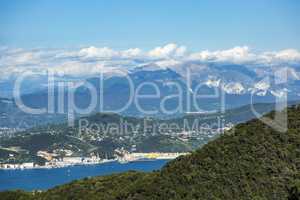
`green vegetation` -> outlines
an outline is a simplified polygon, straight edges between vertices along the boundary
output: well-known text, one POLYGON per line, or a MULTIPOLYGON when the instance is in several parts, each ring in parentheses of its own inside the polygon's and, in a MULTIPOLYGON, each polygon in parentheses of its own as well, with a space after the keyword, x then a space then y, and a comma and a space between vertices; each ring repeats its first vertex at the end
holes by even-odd
MULTIPOLYGON (((73 156, 88 156, 92 153, 99 154, 100 157, 105 158, 112 158, 114 155, 114 150, 120 148, 130 151, 134 147, 136 152, 152 152, 156 151, 163 152, 186 152, 192 150, 190 144, 168 135, 164 135, 159 133, 154 135, 150 131, 144 134, 144 129, 141 125, 145 124, 143 118, 125 117, 115 114, 101 114, 99 113, 88 117, 82 117, 81 120, 86 120, 91 126, 87 129, 80 129, 79 124, 79 120, 76 121, 74 127, 69 127, 66 123, 60 124, 54 124, 40 127, 36 127, 25 131, 14 134, 12 137, 0 138, 0 149, 20 149, 23 151, 17 151, 12 159, 8 156, 9 154, 0 151, 0 163, 21 163, 25 161, 30 162, 41 163, 36 155, 38 151, 42 151, 53 152, 57 150, 69 150, 73 152, 73 156), (119 125, 125 121, 134 126, 135 130, 131 127, 128 128, 128 132, 123 133, 109 126, 113 124, 119 125), (100 131, 96 127, 103 127, 100 131)), ((153 126, 154 122, 159 124, 158 120, 148 119, 148 123, 153 126)))
MULTIPOLYGON (((267 126, 258 120, 252 120, 246 123, 240 124, 230 131, 188 156, 180 157, 168 163, 162 170, 149 173, 130 172, 114 175, 80 180, 39 193, 7 192, 0 194, 2 199, 33 199, 40 200, 49 199, 54 200, 58 199, 67 200, 75 199, 132 200, 178 199, 229 200, 237 199, 238 200, 282 200, 286 199, 291 200, 296 200, 300 199, 300 112, 300 107, 294 106, 288 109, 288 131, 285 133, 278 132, 267 126)), ((271 118, 274 112, 268 114, 271 118)))
MULTIPOLYGON (((236 123, 245 121, 255 117, 250 110, 250 106, 245 106, 240 108, 229 110, 224 113, 204 114, 196 114, 186 115, 179 118, 160 120, 162 119, 127 117, 111 113, 98 113, 90 116, 79 118, 87 120, 89 127, 89 132, 79 130, 79 120, 76 120, 74 127, 69 127, 67 123, 55 124, 51 124, 35 127, 22 132, 15 133, 10 137, 0 137, 0 148, 8 149, 13 148, 23 149, 24 151, 18 151, 12 160, 7 154, 0 154, 0 163, 18 163, 27 162, 44 163, 36 155, 39 150, 51 152, 60 149, 66 149, 72 151, 74 156, 87 156, 93 153, 99 154, 103 158, 112 158, 114 154, 114 150, 118 148, 123 148, 128 151, 132 151, 133 147, 138 152, 186 152, 194 150, 202 146, 208 142, 219 136, 216 132, 207 133, 201 133, 195 137, 181 138, 179 135, 173 136, 169 133, 180 133, 188 128, 193 128, 193 125, 199 126, 213 124, 218 124, 220 116, 227 123, 236 123), (109 128, 109 124, 115 124, 119 125, 125 121, 134 127, 129 126, 127 133, 121 133, 112 127, 109 128), (157 127, 162 124, 175 124, 179 127, 170 129, 170 125, 167 130, 151 129, 145 132, 144 124, 146 119, 148 127, 157 127), (93 124, 104 129, 100 131, 93 124)), ((275 104, 255 104, 254 107, 260 114, 272 110, 275 104)))

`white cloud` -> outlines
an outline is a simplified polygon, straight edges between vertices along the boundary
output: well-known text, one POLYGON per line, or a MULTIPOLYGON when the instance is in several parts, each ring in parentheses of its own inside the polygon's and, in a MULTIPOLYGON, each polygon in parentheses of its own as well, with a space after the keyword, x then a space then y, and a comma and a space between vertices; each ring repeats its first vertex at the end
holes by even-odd
POLYGON ((106 47, 101 48, 97 48, 93 46, 90 47, 81 49, 78 53, 79 56, 82 56, 88 58, 111 58, 119 55, 119 52, 118 52, 106 47))
POLYGON ((132 48, 121 52, 122 57, 128 58, 132 58, 137 57, 142 55, 142 53, 141 49, 137 48, 132 48))
MULTIPOLYGON (((172 68, 179 71, 188 67, 192 69, 195 73, 208 70, 210 63, 221 63, 244 64, 251 67, 261 66, 268 67, 272 70, 269 66, 289 67, 292 69, 291 64, 300 64, 300 51, 293 49, 288 49, 280 51, 257 53, 245 46, 239 47, 235 47, 231 49, 214 51, 205 51, 188 53, 186 47, 172 43, 161 47, 157 47, 149 51, 143 51, 138 48, 133 48, 122 50, 116 50, 106 47, 96 47, 92 46, 79 49, 30 49, 32 50, 20 49, 0 48, 0 63, 1 75, 0 79, 8 78, 10 76, 15 76, 26 71, 29 71, 36 74, 43 73, 49 69, 62 72, 66 75, 76 76, 80 77, 97 75, 101 72, 109 74, 115 73, 115 71, 127 71, 139 66, 157 66, 161 68, 172 68)), ((289 74, 299 80, 299 69, 297 70, 289 70, 289 74)), ((264 68, 257 70, 258 72, 263 73, 259 76, 263 76, 264 68)))
POLYGON ((240 47, 239 46, 231 49, 226 50, 210 51, 206 50, 201 52, 191 54, 189 57, 189 59, 193 60, 208 61, 228 61, 236 63, 247 62, 252 60, 255 56, 252 52, 251 54, 249 50, 249 47, 246 46, 240 47))
POLYGON ((286 49, 281 51, 275 52, 267 52, 263 53, 261 57, 264 59, 265 59, 270 62, 275 61, 273 60, 282 61, 300 61, 300 52, 294 49, 286 49))
POLYGON ((62 64, 51 68, 51 71, 61 76, 66 75, 71 76, 75 76, 75 77, 79 75, 82 76, 99 76, 100 74, 101 73, 109 75, 110 74, 116 74, 127 73, 127 69, 122 69, 110 66, 105 66, 104 64, 98 63, 97 64, 93 63, 83 63, 71 61, 69 62, 65 62, 62 64))
POLYGON ((0 59, 0 65, 6 65, 8 66, 22 64, 37 64, 39 60, 39 54, 37 53, 32 52, 28 51, 17 50, 13 51, 8 51, 1 56, 0 59))
POLYGON ((150 57, 164 58, 173 57, 177 57, 184 56, 184 55, 186 52, 186 47, 182 46, 179 46, 179 47, 175 44, 173 42, 162 47, 157 47, 152 50, 148 53, 150 57))

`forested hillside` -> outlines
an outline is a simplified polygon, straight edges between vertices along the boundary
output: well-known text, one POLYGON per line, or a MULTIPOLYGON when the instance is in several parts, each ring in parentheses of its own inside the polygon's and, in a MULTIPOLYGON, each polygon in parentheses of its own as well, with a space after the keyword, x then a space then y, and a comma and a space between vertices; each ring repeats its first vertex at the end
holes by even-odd
MULTIPOLYGON (((267 126, 257 119, 238 125, 232 130, 188 156, 181 157, 169 163, 160 171, 150 173, 130 172, 114 175, 80 180, 40 193, 31 194, 20 192, 12 192, 2 193, 1 197, 5 199, 20 199, 24 198, 41 199, 103 199, 107 200, 120 199, 136 200, 141 199, 147 199, 151 200, 156 199, 226 199, 230 200, 234 199, 279 200, 286 199, 292 200, 300 199, 300 106, 294 106, 288 109, 288 131, 285 133, 278 132, 267 126)), ((267 115, 272 116, 274 112, 267 115)))

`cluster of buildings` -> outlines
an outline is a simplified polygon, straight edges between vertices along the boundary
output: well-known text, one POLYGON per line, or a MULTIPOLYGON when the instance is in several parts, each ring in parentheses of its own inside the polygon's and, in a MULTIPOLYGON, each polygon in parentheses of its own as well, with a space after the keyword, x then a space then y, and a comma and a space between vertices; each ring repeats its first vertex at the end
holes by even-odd
POLYGON ((96 164, 106 162, 109 160, 99 158, 99 155, 93 154, 90 155, 90 157, 80 157, 70 156, 74 153, 73 152, 69 150, 64 151, 65 155, 63 158, 62 156, 55 151, 54 152, 40 151, 37 152, 37 156, 43 158, 47 161, 42 165, 40 165, 33 162, 6 164, 0 164, 0 169, 26 169, 47 168, 57 168, 75 165, 96 164))
POLYGON ((14 164, 0 164, 0 169, 30 169, 38 167, 38 166, 33 163, 34 162, 28 162, 30 163, 14 164))
POLYGON ((72 156, 73 152, 70 150, 63 150, 65 156, 61 157, 60 154, 62 152, 61 150, 58 154, 58 150, 52 153, 45 151, 39 151, 37 152, 37 156, 41 157, 47 160, 47 161, 44 166, 44 167, 48 168, 63 167, 75 165, 94 164, 102 163, 107 161, 107 160, 100 158, 98 154, 91 154, 90 157, 84 157, 76 156, 72 156))
POLYGON ((60 159, 54 159, 50 160, 43 165, 39 165, 35 163, 31 162, 30 163, 10 164, 0 164, 0 169, 28 169, 47 168, 58 168, 70 166, 79 165, 96 164, 101 163, 108 162, 108 160, 102 159, 95 157, 64 157, 60 159))
POLYGON ((23 129, 17 128, 1 127, 0 128, 0 137, 9 137, 13 136, 14 133, 19 132, 25 130, 23 129))
POLYGON ((126 163, 136 161, 153 160, 160 159, 165 160, 169 160, 174 159, 180 156, 187 155, 190 153, 177 153, 179 152, 171 153, 154 152, 144 153, 131 153, 123 149, 117 149, 115 150, 116 160, 121 163, 126 163))
POLYGON ((174 159, 180 156, 190 154, 188 153, 163 153, 159 152, 143 153, 131 153, 123 149, 115 149, 115 159, 103 159, 99 157, 100 156, 95 154, 88 157, 76 157, 72 156, 60 157, 56 154, 45 151, 38 151, 37 155, 46 159, 48 161, 43 165, 39 165, 35 163, 31 162, 18 164, 0 164, 0 169, 27 169, 48 168, 57 168, 77 165, 81 165, 96 164, 108 162, 117 161, 120 163, 126 163, 136 161, 142 161, 149 160, 162 159, 167 160, 174 159))

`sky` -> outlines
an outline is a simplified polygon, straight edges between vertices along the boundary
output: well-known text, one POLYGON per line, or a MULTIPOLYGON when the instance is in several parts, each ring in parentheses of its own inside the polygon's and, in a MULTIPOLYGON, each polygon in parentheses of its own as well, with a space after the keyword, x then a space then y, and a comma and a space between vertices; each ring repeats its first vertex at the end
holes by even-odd
POLYGON ((66 48, 95 46, 100 47, 107 47, 117 49, 140 48, 147 50, 171 43, 187 46, 193 51, 226 49, 245 45, 263 51, 280 50, 289 48, 300 49, 300 0, 253 0, 249 1, 231 0, 224 1, 214 0, 150 0, 132 0, 128 1, 116 0, 105 1, 99 0, 80 1, 66 0, 0 0, 0 46, 23 48, 66 48))

